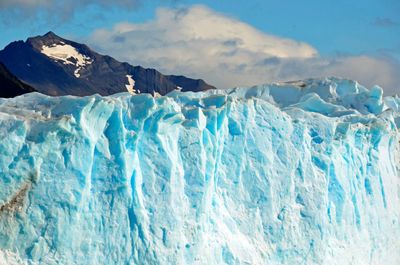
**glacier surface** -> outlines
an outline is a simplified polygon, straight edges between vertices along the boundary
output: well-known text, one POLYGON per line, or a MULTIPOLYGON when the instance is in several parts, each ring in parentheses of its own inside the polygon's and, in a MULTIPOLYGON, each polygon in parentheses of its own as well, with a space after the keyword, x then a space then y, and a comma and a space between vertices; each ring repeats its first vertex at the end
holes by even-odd
POLYGON ((132 96, 127 93, 106 97, 49 97, 36 93, 0 101, 0 264, 364 264, 400 264, 400 154, 399 150, 400 98, 383 96, 381 87, 367 89, 353 81, 334 78, 326 78, 287 83, 270 84, 251 88, 240 88, 193 93, 173 92, 161 98, 143 94, 132 96))

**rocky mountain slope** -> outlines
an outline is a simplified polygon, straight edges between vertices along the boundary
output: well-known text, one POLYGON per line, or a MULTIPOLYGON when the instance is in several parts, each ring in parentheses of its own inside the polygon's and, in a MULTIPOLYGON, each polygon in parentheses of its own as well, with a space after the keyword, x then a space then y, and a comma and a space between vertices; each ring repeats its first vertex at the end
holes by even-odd
POLYGON ((80 96, 96 94, 107 95, 128 91, 134 94, 143 93, 158 93, 162 95, 176 89, 184 91, 201 91, 215 88, 199 79, 192 79, 182 76, 172 76, 164 75, 153 69, 148 69, 138 66, 133 66, 127 63, 122 63, 109 56, 98 54, 85 45, 61 38, 52 32, 41 36, 30 38, 26 41, 17 41, 10 44, 0 51, 0 61, 16 76, 28 84, 33 86, 41 93, 54 96, 61 95, 75 95, 80 96))
POLYGON ((3 98, 9 98, 21 95, 27 93, 35 91, 36 90, 32 87, 22 82, 16 77, 1 63, 0 64, 0 97, 3 98))

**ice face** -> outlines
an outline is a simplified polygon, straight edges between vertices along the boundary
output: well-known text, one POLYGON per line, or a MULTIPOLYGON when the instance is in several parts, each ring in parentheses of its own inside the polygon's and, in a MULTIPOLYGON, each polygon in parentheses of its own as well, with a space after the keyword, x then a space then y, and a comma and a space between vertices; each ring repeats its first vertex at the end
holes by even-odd
POLYGON ((144 94, 133 96, 126 93, 108 97, 93 96, 80 98, 70 96, 54 98, 35 93, 0 101, 0 249, 0 255, 21 264, 400 264, 400 227, 399 125, 398 98, 382 98, 381 88, 366 89, 355 82, 332 78, 198 93, 176 91, 164 97, 153 97, 144 94))

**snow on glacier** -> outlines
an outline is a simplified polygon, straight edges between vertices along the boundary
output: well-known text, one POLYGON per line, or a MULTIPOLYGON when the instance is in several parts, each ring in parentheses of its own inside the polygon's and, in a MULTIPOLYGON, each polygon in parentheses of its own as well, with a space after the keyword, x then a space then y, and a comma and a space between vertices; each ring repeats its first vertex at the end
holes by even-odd
POLYGON ((250 88, 240 88, 193 93, 172 92, 166 96, 154 97, 144 94, 134 96, 124 93, 107 97, 48 97, 35 92, 12 99, 0 99, 0 257, 8 264, 400 264, 400 234, 399 115, 400 98, 382 96, 382 88, 366 89, 354 81, 332 78, 266 85, 250 88))

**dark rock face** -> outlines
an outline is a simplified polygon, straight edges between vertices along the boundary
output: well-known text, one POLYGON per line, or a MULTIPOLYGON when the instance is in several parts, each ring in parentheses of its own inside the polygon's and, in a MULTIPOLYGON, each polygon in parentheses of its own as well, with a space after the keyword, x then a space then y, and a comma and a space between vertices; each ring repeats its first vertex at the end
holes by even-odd
POLYGON ((35 89, 28 85, 22 82, 9 71, 8 70, 1 62, 0 65, 0 97, 5 98, 9 98, 21 95, 27 93, 35 91, 35 89))
POLYGON ((138 66, 133 66, 127 63, 122 63, 109 56, 99 54, 91 50, 88 46, 64 39, 50 32, 42 36, 29 38, 25 41, 12 42, 0 52, 0 59, 12 73, 25 82, 33 86, 40 92, 49 95, 73 95, 82 96, 94 94, 108 95, 120 92, 126 92, 129 84, 127 75, 131 76, 135 83, 134 87, 135 93, 159 93, 163 95, 179 87, 184 91, 201 91, 215 88, 203 81, 192 79, 182 76, 163 75, 154 69, 148 69, 138 66), (72 54, 65 51, 66 47, 73 50, 76 56, 68 56, 72 54), (47 50, 51 49, 53 54, 49 56, 47 50))

